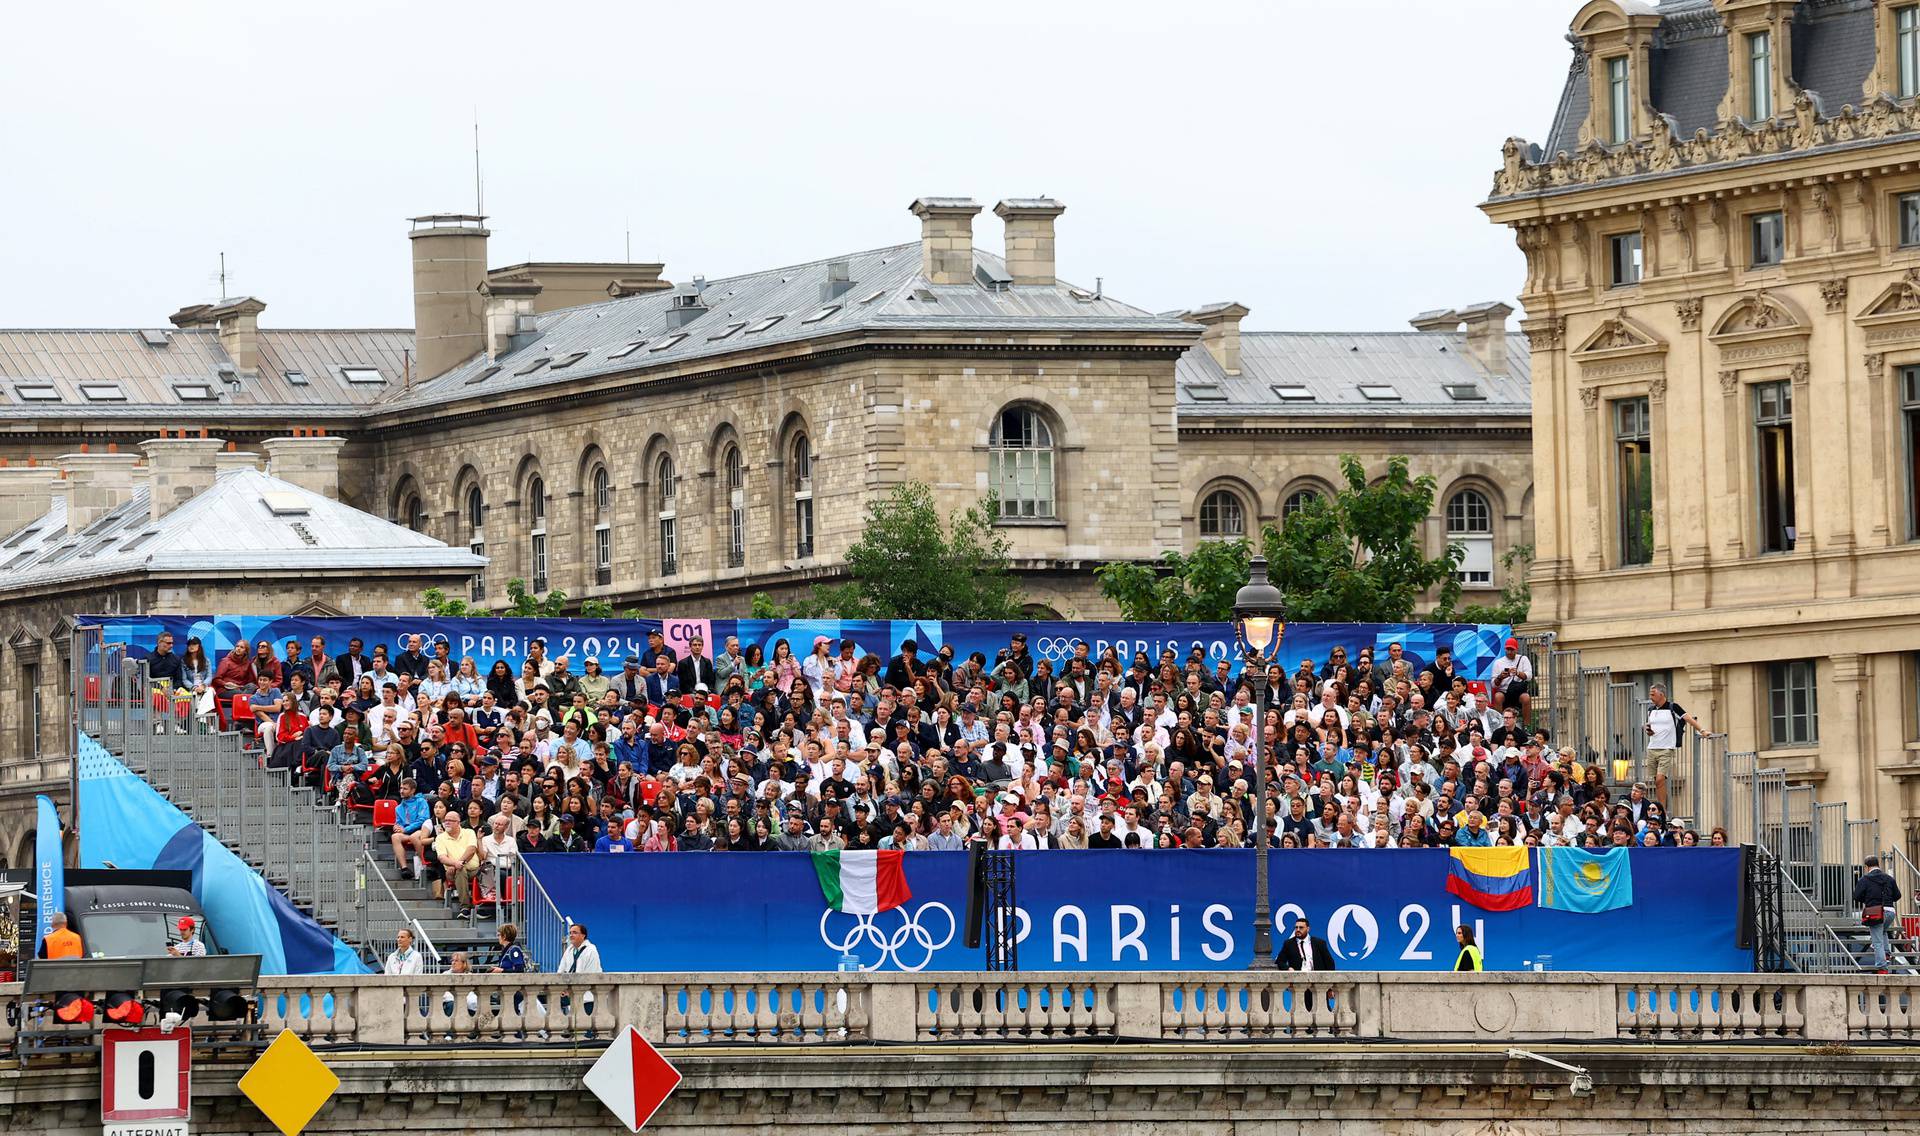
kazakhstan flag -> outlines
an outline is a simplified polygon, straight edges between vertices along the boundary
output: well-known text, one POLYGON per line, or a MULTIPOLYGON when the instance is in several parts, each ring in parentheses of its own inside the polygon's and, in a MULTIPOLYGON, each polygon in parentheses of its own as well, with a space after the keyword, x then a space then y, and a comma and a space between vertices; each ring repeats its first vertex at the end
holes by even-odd
POLYGON ((1539 851, 1539 872, 1538 905, 1545 908, 1592 914, 1629 906, 1633 903, 1633 892, 1630 849, 1622 847, 1596 852, 1570 847, 1540 847, 1539 851))

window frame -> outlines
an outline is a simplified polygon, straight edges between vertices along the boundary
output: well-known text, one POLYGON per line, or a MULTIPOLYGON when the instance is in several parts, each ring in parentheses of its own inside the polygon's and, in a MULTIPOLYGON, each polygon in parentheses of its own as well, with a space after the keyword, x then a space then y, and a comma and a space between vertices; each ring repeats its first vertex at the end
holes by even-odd
POLYGON ((40 757, 43 751, 44 705, 41 689, 40 664, 36 661, 21 663, 22 692, 24 696, 23 716, 28 733, 26 741, 27 757, 40 757))
POLYGON ((1905 249, 1920 248, 1920 190, 1898 193, 1895 198, 1896 242, 1898 248, 1905 249))
POLYGON ((794 516, 794 546, 796 559, 807 559, 815 555, 815 515, 813 493, 813 466, 814 458, 809 435, 802 430, 789 442, 790 470, 794 516))
POLYGON ((999 521, 1050 521, 1059 519, 1058 472, 1059 446, 1053 424, 1041 409, 1030 403, 1014 402, 1002 407, 995 415, 988 438, 988 459, 989 487, 999 496, 999 521), (1018 440, 1009 441, 1008 429, 1010 418, 1023 423, 1018 440))
POLYGON ((1771 119, 1774 111, 1772 86, 1773 58, 1770 29, 1746 33, 1745 40, 1749 89, 1747 101, 1748 119, 1755 122, 1771 119))
POLYGON ((1902 452, 1905 474, 1903 478, 1908 525, 1906 540, 1911 541, 1920 540, 1920 364, 1898 367, 1900 410, 1903 448, 1902 452))
POLYGON ((677 476, 675 464, 670 454, 662 454, 655 463, 655 488, 656 516, 660 557, 660 575, 665 576, 677 576, 678 566, 677 518, 677 476))
POLYGON ((1639 229, 1608 235, 1610 289, 1635 286, 1642 282, 1644 274, 1643 237, 1639 229), (1631 258, 1625 255, 1630 244, 1631 258), (1630 268, 1631 277, 1626 276, 1630 268))
POLYGON ((1747 225, 1749 236, 1749 269, 1756 270, 1777 267, 1785 263, 1785 211, 1776 209, 1757 212, 1747 215, 1747 225), (1762 235, 1767 228, 1772 228, 1774 235, 1769 247, 1763 248, 1762 235))
POLYGON ((536 474, 528 484, 531 555, 530 571, 532 592, 536 595, 547 591, 550 576, 548 536, 546 528, 547 514, 547 498, 543 478, 536 474))
POLYGON ((1653 451, 1651 432, 1651 401, 1648 395, 1615 398, 1611 404, 1615 458, 1614 462, 1617 541, 1616 556, 1619 567, 1641 567, 1652 563, 1654 542, 1653 451), (1640 521, 1643 508, 1634 502, 1644 482, 1644 526, 1640 521), (1633 470, 1630 465, 1636 456, 1644 462, 1645 470, 1633 470))
POLYGON ((1818 660, 1809 658, 1776 661, 1766 664, 1768 697, 1766 707, 1769 748, 1808 748, 1820 745, 1818 698, 1818 660), (1804 696, 1804 710, 1796 715, 1792 704, 1796 693, 1804 696))
POLYGON ((1920 5, 1907 5, 1894 9, 1895 71, 1895 94, 1898 99, 1910 99, 1920 94, 1920 5))
POLYGON ((1617 146, 1630 142, 1632 133, 1632 117, 1631 64, 1627 55, 1617 55, 1604 60, 1607 103, 1608 145, 1617 146))
POLYGON ((1283 528, 1288 518, 1303 511, 1311 505, 1313 501, 1324 500, 1327 495, 1320 490, 1310 486, 1303 486, 1288 494, 1281 504, 1281 523, 1283 528))
POLYGON ((1204 494, 1197 511, 1196 521, 1199 534, 1202 540, 1234 540, 1247 538, 1247 518, 1250 510, 1240 494, 1221 485, 1204 494), (1229 518, 1229 511, 1235 527, 1228 527, 1223 523, 1229 518), (1208 522, 1210 509, 1213 514, 1213 524, 1210 532, 1208 522))
POLYGON ((746 530, 746 502, 744 461, 739 445, 729 442, 723 454, 722 465, 728 504, 728 548, 727 567, 742 568, 745 564, 746 530))
MULTIPOLYGON (((462 512, 468 527, 468 550, 473 555, 484 558, 485 550, 484 521, 485 517, 484 494, 479 485, 471 485, 463 498, 462 512)), ((486 585, 484 565, 472 576, 470 584, 470 597, 472 602, 480 602, 484 598, 486 585)))
POLYGON ((1794 450, 1792 381, 1783 379, 1753 384, 1750 390, 1754 451, 1755 500, 1758 516, 1758 551, 1763 555, 1792 552, 1797 544, 1796 471, 1794 450), (1769 394, 1774 396, 1772 413, 1765 411, 1769 394), (1780 479, 1770 487, 1768 479, 1770 474, 1780 479))
POLYGON ((1458 488, 1449 495, 1443 507, 1443 522, 1446 539, 1449 545, 1458 543, 1470 547, 1484 545, 1489 557, 1486 569, 1469 568, 1464 555, 1455 576, 1464 587, 1492 587, 1494 582, 1491 556, 1494 537, 1494 511, 1491 498, 1485 491, 1471 484, 1458 488))

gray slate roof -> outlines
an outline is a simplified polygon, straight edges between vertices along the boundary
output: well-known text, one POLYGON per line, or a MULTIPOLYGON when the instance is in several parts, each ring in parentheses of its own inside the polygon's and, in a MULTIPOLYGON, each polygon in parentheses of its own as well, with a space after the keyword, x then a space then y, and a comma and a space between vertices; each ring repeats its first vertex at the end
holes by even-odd
POLYGON ((290 407, 316 419, 350 417, 403 383, 407 357, 414 348, 413 332, 402 329, 259 330, 260 365, 256 373, 237 373, 214 328, 166 329, 0 329, 0 418, 91 418, 150 413, 158 405, 191 416, 284 416, 290 407), (89 400, 80 388, 83 383, 117 385, 122 399, 89 400), (383 380, 378 383, 348 382, 342 371, 349 368, 375 368, 383 380), (26 398, 23 391, 52 386, 58 402, 26 398), (216 399, 182 397, 196 388, 210 388, 216 399), (304 377, 304 385, 287 378, 290 372, 304 377))
POLYGON ((1228 376, 1204 346, 1191 349, 1179 360, 1177 411, 1182 419, 1276 415, 1292 417, 1510 416, 1524 420, 1530 416, 1529 348, 1525 333, 1507 332, 1508 374, 1490 377, 1467 350, 1465 333, 1452 331, 1331 333, 1242 331, 1240 376, 1228 376), (1361 384, 1392 386, 1400 396, 1397 401, 1368 400, 1359 390, 1361 384), (1445 391, 1448 384, 1475 384, 1485 400, 1456 400, 1445 391), (1274 386, 1302 386, 1314 395, 1311 400, 1281 398, 1274 386))
POLYGON ((151 522, 148 489, 141 484, 127 501, 72 538, 67 537, 65 500, 56 496, 49 512, 0 541, 0 593, 132 572, 215 574, 298 571, 380 570, 477 571, 487 562, 482 558, 256 470, 222 471, 211 487, 151 522), (268 507, 269 494, 282 511, 268 507))
MULTIPOLYGON (((700 294, 708 310, 684 324, 674 324, 675 304, 695 291, 692 284, 537 315, 537 337, 493 361, 478 355, 444 375, 389 394, 381 409, 436 405, 455 399, 540 388, 602 375, 677 365, 693 360, 861 331, 1040 331, 1197 332, 1175 315, 1156 315, 1064 282, 1049 286, 932 285, 920 275, 920 244, 915 242, 706 282, 700 294), (852 286, 836 298, 822 298, 829 263, 846 262, 852 286), (579 353, 585 354, 562 367, 555 366, 579 353)), ((1005 278, 1003 258, 976 248, 976 273, 1005 278)))
MULTIPOLYGON (((1726 31, 1710 0, 1665 0, 1657 9, 1661 22, 1651 55, 1650 94, 1655 110, 1673 117, 1681 137, 1690 139, 1698 129, 1715 130, 1718 106, 1729 83, 1726 31)), ((1862 103, 1864 83, 1875 61, 1873 0, 1801 0, 1794 13, 1792 52, 1793 82, 1816 95, 1823 113, 1832 117, 1842 106, 1862 103)), ((1575 46, 1575 59, 1552 126, 1542 147, 1544 159, 1550 160, 1559 152, 1576 153, 1580 126, 1588 114, 1589 91, 1586 61, 1575 46)))

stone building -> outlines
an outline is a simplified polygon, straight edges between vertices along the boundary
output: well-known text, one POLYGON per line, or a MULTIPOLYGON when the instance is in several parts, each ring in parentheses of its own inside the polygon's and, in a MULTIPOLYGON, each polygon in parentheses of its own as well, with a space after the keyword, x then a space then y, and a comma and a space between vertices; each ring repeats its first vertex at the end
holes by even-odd
POLYGON ((483 218, 444 214, 417 219, 410 234, 417 330, 263 330, 257 298, 182 308, 170 330, 0 331, 0 379, 6 380, 0 458, 43 461, 80 448, 130 447, 164 430, 208 431, 247 450, 278 434, 345 436, 340 487, 345 500, 487 558, 467 594, 497 605, 508 579, 659 613, 745 612, 755 591, 786 595, 838 574, 869 502, 903 479, 926 481, 949 509, 995 489, 1033 610, 1088 618, 1112 612, 1091 578, 1100 562, 1141 558, 1280 517, 1301 492, 1325 492, 1337 479, 1337 455, 1355 451, 1375 470, 1403 451, 1442 485, 1426 540, 1433 553, 1455 539, 1469 547, 1468 587, 1489 594, 1501 584, 1498 553, 1529 538, 1525 346, 1504 332, 1505 305, 1424 314, 1410 333, 1319 336, 1241 331, 1239 304, 1154 314, 1054 276, 1055 224, 1065 207, 1045 198, 1000 201, 1004 254, 977 247, 974 201, 928 197, 913 203, 920 240, 731 278, 667 284, 658 264, 526 263, 488 271, 483 218))
POLYGON ((1512 229, 1526 260, 1523 328, 1532 345, 1534 475, 1539 483, 1533 613, 1593 664, 1677 684, 1676 698, 1743 749, 1911 840, 1920 833, 1920 722, 1915 721, 1920 646, 1920 233, 1920 7, 1863 0, 1670 0, 1659 5, 1593 0, 1573 16, 1573 65, 1543 147, 1510 138, 1485 212, 1512 229))

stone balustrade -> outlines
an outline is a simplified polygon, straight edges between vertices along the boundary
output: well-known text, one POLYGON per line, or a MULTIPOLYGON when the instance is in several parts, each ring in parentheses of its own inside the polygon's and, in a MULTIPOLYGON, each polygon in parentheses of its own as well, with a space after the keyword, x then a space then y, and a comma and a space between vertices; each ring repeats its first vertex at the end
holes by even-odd
MULTIPOLYGON (((608 1039, 619 1025, 632 1024, 658 1045, 689 1046, 734 1043, 781 1045, 1076 1039, 1155 1042, 1237 1040, 1268 1041, 1663 1041, 1770 1040, 1792 1043, 1911 1041, 1920 1038, 1915 1009, 1920 982, 1880 977, 1733 975, 1700 977, 1563 973, 1412 974, 1084 973, 998 973, 699 975, 463 975, 263 978, 257 1017, 271 1030, 290 1029, 316 1047, 409 1048, 525 1039, 591 1041, 608 1039)), ((0 986, 0 1051, 11 1049, 24 1020, 39 1030, 45 1018, 16 985, 0 986)))

